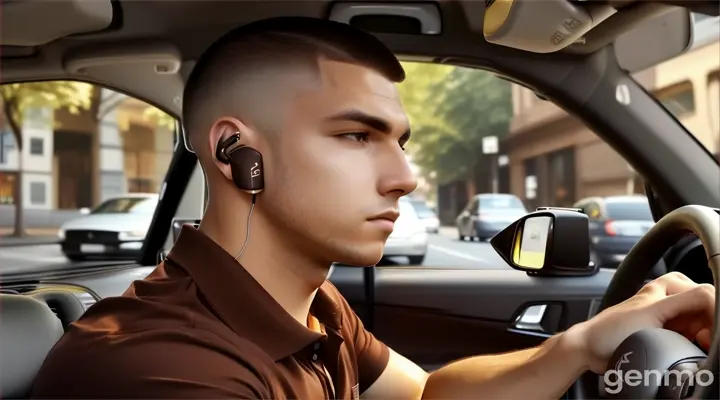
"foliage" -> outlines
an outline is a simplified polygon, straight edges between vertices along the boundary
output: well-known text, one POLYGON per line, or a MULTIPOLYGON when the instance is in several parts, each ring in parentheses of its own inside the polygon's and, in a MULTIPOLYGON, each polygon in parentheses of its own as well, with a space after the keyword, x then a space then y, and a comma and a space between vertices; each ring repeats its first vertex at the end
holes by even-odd
POLYGON ((13 83, 0 85, 0 94, 3 104, 4 113, 12 129, 19 147, 22 147, 21 134, 23 117, 28 109, 39 107, 49 107, 53 109, 66 108, 72 113, 78 113, 82 110, 86 110, 91 106, 93 86, 89 84, 71 81, 49 81, 45 82, 13 83))
POLYGON ((174 117, 155 107, 147 107, 144 112, 143 117, 153 122, 158 126, 164 127, 171 130, 175 130, 175 126, 176 120, 174 117))
MULTIPOLYGON (((17 147, 20 151, 23 147, 23 123, 26 113, 30 110, 41 110, 36 115, 41 118, 47 118, 49 123, 54 123, 54 110, 65 107, 69 112, 77 114, 82 110, 88 110, 92 105, 94 89, 92 85, 71 81, 47 81, 45 82, 11 83, 0 85, 0 100, 2 104, 2 113, 14 136, 17 147), (51 112, 43 112, 46 108, 51 108, 51 112)), ((15 193, 15 211, 14 236, 21 237, 25 235, 24 225, 22 191, 22 174, 17 174, 15 193)), ((18 170, 22 170, 22 157, 18 157, 18 170)))
POLYGON ((408 79, 398 87, 413 130, 413 136, 408 146, 414 161, 422 170, 424 175, 437 183, 443 183, 461 179, 470 179, 473 171, 482 159, 482 137, 495 135, 502 139, 507 134, 512 113, 511 86, 509 82, 500 79, 488 72, 469 68, 421 63, 404 63, 408 79))

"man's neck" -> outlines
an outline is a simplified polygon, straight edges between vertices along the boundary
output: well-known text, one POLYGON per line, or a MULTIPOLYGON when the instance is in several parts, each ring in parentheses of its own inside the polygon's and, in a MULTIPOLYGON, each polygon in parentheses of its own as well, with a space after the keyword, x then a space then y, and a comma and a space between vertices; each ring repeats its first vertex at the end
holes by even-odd
MULTIPOLYGON (((283 243, 268 227, 260 213, 254 212, 250 224, 250 237, 244 253, 237 259, 239 268, 243 268, 292 316, 301 324, 306 325, 309 310, 317 290, 325 280, 330 266, 319 265, 316 261, 308 259, 301 254, 293 254, 291 247, 283 243)), ((248 211, 244 212, 236 206, 231 216, 213 212, 214 207, 209 207, 199 227, 200 231, 218 244, 233 257, 237 256, 244 244, 248 211)))

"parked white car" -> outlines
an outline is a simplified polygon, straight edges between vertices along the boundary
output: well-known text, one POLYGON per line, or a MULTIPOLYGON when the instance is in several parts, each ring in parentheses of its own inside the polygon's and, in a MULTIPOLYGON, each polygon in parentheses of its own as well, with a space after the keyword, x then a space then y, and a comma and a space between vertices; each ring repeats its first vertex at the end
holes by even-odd
POLYGON ((436 214, 427 204, 424 200, 413 199, 409 201, 413 205, 420 220, 426 228, 427 232, 432 233, 439 233, 440 222, 436 214))
POLYGON ((404 256, 408 258, 411 265, 421 265, 427 252, 429 238, 426 226, 421 220, 418 215, 410 200, 402 197, 399 202, 399 211, 400 215, 396 222, 392 233, 387 240, 383 256, 387 257, 404 256))
POLYGON ((120 196, 109 198, 85 216, 67 222, 60 227, 58 234, 64 255, 70 260, 79 261, 90 258, 97 259, 133 259, 137 257, 141 249, 159 199, 159 195, 152 193, 131 193, 120 196))

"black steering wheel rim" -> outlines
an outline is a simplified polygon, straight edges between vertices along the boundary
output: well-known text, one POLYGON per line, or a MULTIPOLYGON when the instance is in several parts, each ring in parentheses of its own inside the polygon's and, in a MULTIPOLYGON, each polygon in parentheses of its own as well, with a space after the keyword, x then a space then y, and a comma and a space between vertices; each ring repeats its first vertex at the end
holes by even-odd
MULTIPOLYGON (((719 368, 720 364, 720 332, 718 328, 720 317, 720 211, 707 207, 695 205, 689 205, 677 209, 668 214, 655 224, 650 230, 631 250, 617 269, 598 308, 597 313, 622 302, 636 294, 642 287, 649 272, 669 248, 689 233, 693 233, 699 237, 703 244, 709 265, 713 274, 716 295, 715 316, 712 337, 712 344, 708 354, 707 363, 704 367, 710 371, 716 379, 720 378, 719 368)), ((720 399, 719 384, 697 388, 692 397, 698 399, 720 399)), ((584 398, 599 398, 598 375, 589 374, 596 379, 583 379, 584 398)))

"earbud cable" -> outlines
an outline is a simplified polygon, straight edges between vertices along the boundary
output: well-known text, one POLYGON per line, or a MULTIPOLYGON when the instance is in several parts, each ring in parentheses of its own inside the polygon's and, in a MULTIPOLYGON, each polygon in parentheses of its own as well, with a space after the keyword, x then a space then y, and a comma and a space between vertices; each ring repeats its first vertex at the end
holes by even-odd
POLYGON ((250 226, 251 218, 256 201, 257 194, 253 194, 252 197, 252 202, 250 210, 248 214, 246 226, 246 234, 243 246, 237 255, 234 259, 236 262, 238 259, 244 252, 248 243, 250 234, 250 226))

